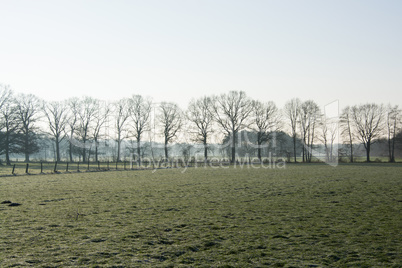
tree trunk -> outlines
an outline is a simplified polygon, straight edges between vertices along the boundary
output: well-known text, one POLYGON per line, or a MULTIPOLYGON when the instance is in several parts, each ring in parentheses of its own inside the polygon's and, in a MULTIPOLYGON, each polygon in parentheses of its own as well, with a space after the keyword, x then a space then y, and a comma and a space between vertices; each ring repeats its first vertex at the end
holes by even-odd
POLYGON ((389 158, 389 162, 392 162, 392 148, 390 135, 388 132, 388 148, 389 158))
POLYGON ((348 127, 349 140, 350 148, 350 162, 352 163, 354 162, 353 157, 353 143, 351 129, 349 120, 349 116, 347 119, 348 127))
POLYGON ((204 144, 204 161, 206 162, 208 158, 208 153, 207 142, 205 138, 203 142, 204 144))
POLYGON ((95 162, 98 162, 98 144, 97 139, 94 140, 95 146, 95 162))
POLYGON ((165 140, 165 147, 164 145, 165 155, 165 159, 168 160, 168 144, 165 140))
POLYGON ((59 139, 60 138, 56 137, 56 142, 55 140, 56 146, 56 161, 59 162, 60 162, 60 154, 59 143, 59 139))
POLYGON ((137 141, 137 149, 138 161, 140 167, 141 164, 141 156, 140 143, 140 139, 138 136, 137 141))
POLYGON ((297 162, 296 157, 296 136, 294 133, 293 137, 293 141, 294 153, 294 162, 296 163, 297 162))
POLYGON ((350 155, 350 162, 353 163, 354 162, 353 153, 353 143, 350 143, 350 149, 351 147, 350 152, 351 150, 350 155))
POLYGON ((121 146, 121 142, 120 137, 118 137, 117 146, 117 162, 120 162, 121 161, 120 156, 121 146))
POLYGON ((259 161, 261 162, 262 157, 261 154, 261 148, 262 140, 262 136, 261 132, 258 132, 257 141, 258 147, 257 152, 259 161))
POLYGON ((367 158, 366 161, 369 162, 370 162, 370 150, 371 142, 369 141, 367 142, 366 151, 367 158))
POLYGON ((87 162, 90 162, 91 150, 91 148, 89 148, 87 156, 87 162))
POLYGON ((390 162, 394 163, 395 161, 395 147, 396 131, 396 119, 394 122, 394 126, 392 140, 391 153, 391 157, 390 162))
POLYGON ((309 157, 309 161, 311 164, 313 152, 314 137, 315 131, 315 123, 314 123, 312 128, 311 139, 310 144, 309 157))
POLYGON ((295 164, 297 162, 296 147, 296 134, 294 134, 293 137, 293 155, 295 160, 295 164))
POLYGON ((232 159, 232 163, 235 163, 236 159, 236 147, 235 149, 236 143, 236 134, 233 130, 232 134, 232 138, 231 151, 232 159))
POLYGON ((69 146, 69 154, 70 162, 75 162, 73 161, 72 152, 72 145, 70 141, 69 146))
POLYGON ((9 155, 10 151, 9 153, 9 143, 10 145, 9 136, 11 134, 7 133, 6 132, 6 136, 5 139, 6 137, 5 148, 6 163, 7 165, 11 165, 11 163, 9 155))
POLYGON ((85 144, 85 140, 84 142, 84 149, 83 147, 82 152, 83 162, 87 161, 86 160, 86 153, 85 144))
POLYGON ((25 155, 25 162, 29 162, 29 137, 27 133, 25 136, 25 149, 24 147, 25 155))

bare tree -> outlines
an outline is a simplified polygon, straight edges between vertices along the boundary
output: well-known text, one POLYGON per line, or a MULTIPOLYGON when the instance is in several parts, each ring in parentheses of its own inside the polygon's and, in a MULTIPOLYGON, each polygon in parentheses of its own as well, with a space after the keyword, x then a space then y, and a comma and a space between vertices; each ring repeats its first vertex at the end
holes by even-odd
POLYGON ((0 154, 5 154, 6 160, 6 165, 11 165, 10 158, 10 153, 16 151, 16 142, 18 135, 17 131, 19 130, 18 118, 17 116, 15 103, 11 98, 10 102, 4 104, 1 110, 0 134, 0 154))
POLYGON ((128 99, 124 98, 113 104, 114 110, 114 115, 116 132, 117 152, 117 161, 121 161, 120 157, 121 153, 121 144, 124 139, 128 137, 128 130, 127 126, 128 120, 130 117, 131 112, 130 103, 128 99))
POLYGON ((129 100, 131 109, 130 110, 130 114, 132 127, 133 131, 132 134, 136 140, 137 146, 137 153, 139 164, 141 166, 141 160, 142 156, 141 151, 141 145, 142 137, 145 131, 147 131, 150 126, 149 123, 150 115, 151 113, 152 101, 143 97, 140 95, 133 95, 129 100))
POLYGON ((302 151, 303 155, 303 162, 308 161, 306 162, 311 162, 312 156, 313 146, 315 134, 315 127, 320 116, 320 110, 318 106, 315 102, 311 100, 307 100, 301 104, 299 114, 299 120, 301 135, 303 142, 303 147, 302 151))
POLYGON ((212 101, 210 97, 203 97, 196 100, 192 100, 189 104, 186 114, 187 119, 191 122, 195 129, 192 133, 195 135, 194 142, 200 142, 203 144, 204 152, 204 158, 206 162, 208 158, 208 140, 209 136, 212 132, 213 117, 210 108, 212 105, 212 101))
POLYGON ((388 149, 389 155, 389 161, 391 162, 395 162, 395 150, 396 136, 399 130, 399 125, 401 121, 401 111, 397 105, 395 106, 388 105, 387 110, 386 118, 387 132, 388 149))
POLYGON ((367 104, 356 106, 356 105, 351 108, 351 113, 354 126, 356 131, 356 135, 363 144, 366 151, 367 162, 370 162, 370 152, 371 146, 375 141, 382 133, 383 129, 383 124, 384 110, 383 105, 379 105, 372 103, 374 104, 367 104))
POLYGON ((301 103, 300 99, 296 98, 289 100, 285 105, 284 110, 285 115, 289 120, 289 122, 291 130, 291 135, 293 139, 293 147, 294 161, 296 164, 297 160, 296 148, 297 130, 297 122, 298 122, 301 103))
POLYGON ((350 106, 346 106, 342 111, 340 118, 340 125, 342 130, 340 135, 347 139, 347 143, 350 149, 350 162, 352 163, 354 162, 353 149, 354 134, 355 132, 353 128, 352 117, 352 110, 350 106))
POLYGON ((74 146, 73 142, 78 125, 79 114, 81 103, 79 99, 77 98, 72 98, 68 100, 67 101, 68 117, 67 121, 69 136, 69 158, 72 163, 74 161, 73 156, 73 150, 74 146))
POLYGON ((245 91, 231 91, 227 94, 223 94, 219 96, 214 97, 213 102, 212 108, 213 114, 215 120, 218 124, 227 134, 231 140, 230 144, 231 148, 231 160, 233 164, 236 160, 236 148, 237 136, 240 131, 248 127, 251 123, 250 116, 253 110, 252 107, 252 102, 246 95, 245 91))
POLYGON ((56 153, 56 161, 60 161, 60 144, 66 136, 65 132, 67 124, 68 116, 68 112, 67 107, 65 102, 48 102, 43 104, 43 110, 48 122, 48 126, 51 134, 53 137, 55 143, 56 153))
POLYGON ((264 103, 260 101, 253 101, 253 111, 254 117, 253 115, 254 122, 253 126, 255 131, 257 132, 257 146, 258 144, 257 151, 260 162, 262 158, 261 152, 262 144, 269 141, 271 134, 279 131, 279 127, 280 121, 278 110, 274 102, 271 101, 264 103))
POLYGON ((16 137, 16 133, 15 133, 19 126, 17 119, 15 100, 14 99, 12 90, 8 86, 0 85, 0 154, 5 154, 6 160, 6 164, 10 166, 10 157, 16 137))
MULTIPOLYGON (((95 160, 97 163, 98 159, 98 153, 99 141, 106 133, 102 134, 101 130, 103 126, 107 123, 109 116, 111 110, 109 105, 105 102, 102 102, 98 100, 95 100, 94 104, 96 112, 95 113, 92 120, 92 127, 91 138, 93 139, 93 143, 95 148, 95 160)), ((88 159, 89 161, 89 156, 88 159)))
POLYGON ((16 99, 16 111, 19 124, 20 122, 20 127, 22 135, 22 139, 19 144, 20 152, 25 154, 25 162, 29 162, 29 155, 36 152, 40 149, 37 143, 37 133, 38 127, 35 125, 40 118, 40 113, 42 105, 39 99, 35 96, 31 94, 19 94, 16 99))
POLYGON ((88 144, 91 138, 92 123, 96 116, 98 112, 98 100, 90 97, 84 97, 80 102, 79 106, 77 122, 77 126, 75 130, 76 135, 81 143, 80 145, 81 149, 81 153, 84 161, 89 160, 89 154, 87 158, 87 149, 91 148, 90 144, 88 144))
POLYGON ((159 107, 160 109, 160 113, 158 116, 158 118, 162 128, 162 133, 164 138, 164 142, 165 158, 168 159, 168 143, 172 141, 176 137, 184 122, 183 118, 183 114, 181 110, 177 104, 173 103, 162 102, 159 107))
POLYGON ((338 119, 336 118, 329 118, 325 116, 327 115, 322 115, 322 117, 319 124, 320 124, 320 130, 321 130, 318 136, 321 141, 323 142, 325 150, 326 156, 326 160, 327 162, 331 162, 335 161, 334 154, 335 149, 337 145, 335 143, 338 137, 338 119))

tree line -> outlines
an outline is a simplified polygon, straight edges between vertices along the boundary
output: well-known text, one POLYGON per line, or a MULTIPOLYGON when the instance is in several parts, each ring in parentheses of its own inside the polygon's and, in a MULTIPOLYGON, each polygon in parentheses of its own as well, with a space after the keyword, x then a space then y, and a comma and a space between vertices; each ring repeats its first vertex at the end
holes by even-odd
POLYGON ((231 162, 236 161, 236 151, 239 143, 253 148, 259 161, 263 158, 263 148, 269 145, 276 133, 286 133, 292 138, 292 149, 286 153, 293 156, 295 163, 299 155, 302 162, 312 162, 315 146, 319 145, 324 148, 326 161, 335 161, 338 154, 337 143, 342 143, 352 163, 354 159, 354 149, 356 144, 362 144, 366 152, 366 159, 369 163, 372 145, 381 139, 387 142, 389 162, 395 162, 395 153, 400 143, 402 115, 401 109, 397 106, 378 104, 364 104, 345 107, 338 116, 330 116, 320 109, 317 103, 312 100, 301 101, 297 98, 290 99, 280 110, 272 101, 253 100, 242 91, 230 91, 221 95, 207 96, 191 100, 186 109, 182 110, 176 103, 166 102, 155 104, 151 99, 138 94, 110 103, 91 97, 72 98, 59 101, 44 101, 31 94, 15 94, 9 86, 0 85, 0 154, 8 165, 12 154, 24 154, 26 162, 30 161, 30 156, 41 149, 38 140, 41 135, 51 138, 54 145, 55 161, 61 161, 61 150, 67 150, 68 161, 74 162, 74 156, 78 155, 83 162, 91 159, 98 161, 98 145, 101 140, 113 140, 116 144, 116 160, 121 161, 123 141, 128 140, 136 144, 135 154, 140 162, 143 154, 143 145, 147 135, 149 143, 156 142, 156 136, 163 145, 165 159, 169 159, 169 145, 180 141, 180 137, 186 137, 187 143, 199 144, 203 150, 203 157, 207 161, 212 135, 220 135, 220 142, 227 146, 231 162), (241 139, 241 133, 253 133, 253 139, 241 139), (61 148, 61 143, 68 144, 67 148, 61 148))

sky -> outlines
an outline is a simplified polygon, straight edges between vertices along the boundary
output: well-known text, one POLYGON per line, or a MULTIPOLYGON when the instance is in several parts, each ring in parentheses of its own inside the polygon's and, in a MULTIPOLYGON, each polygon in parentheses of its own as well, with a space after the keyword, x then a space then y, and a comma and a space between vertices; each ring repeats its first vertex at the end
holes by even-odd
POLYGON ((31 93, 47 101, 61 100, 73 97, 91 96, 102 100, 113 101, 136 94, 152 97, 155 103, 166 101, 178 103, 184 110, 191 99, 209 95, 226 93, 232 90, 244 90, 250 98, 265 101, 273 101, 281 108, 290 98, 313 99, 322 107, 339 99, 340 107, 371 102, 398 105, 402 105, 402 1, 342 0, 338 1, 304 0, 257 1, 213 0, 116 1, 0 0, 0 83, 11 87, 17 93, 31 93))

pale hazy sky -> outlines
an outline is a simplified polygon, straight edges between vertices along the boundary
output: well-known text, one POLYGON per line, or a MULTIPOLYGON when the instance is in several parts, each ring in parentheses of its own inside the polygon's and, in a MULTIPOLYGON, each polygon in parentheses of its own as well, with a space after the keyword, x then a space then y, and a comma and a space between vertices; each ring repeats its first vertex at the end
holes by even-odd
POLYGON ((368 102, 402 104, 402 1, 366 0, 329 1, 324 0, 308 1, 301 0, 293 1, 282 0, 272 1, 225 1, 221 0, 205 1, 184 0, 180 1, 114 1, 0 0, 0 83, 8 85, 16 92, 32 93, 46 100, 54 100, 86 95, 105 100, 114 100, 136 94, 152 97, 156 101, 174 101, 184 108, 191 99, 207 95, 224 93, 230 90, 244 90, 250 97, 264 101, 272 100, 280 107, 288 100, 294 97, 316 100, 321 106, 338 99, 341 106, 368 102))

